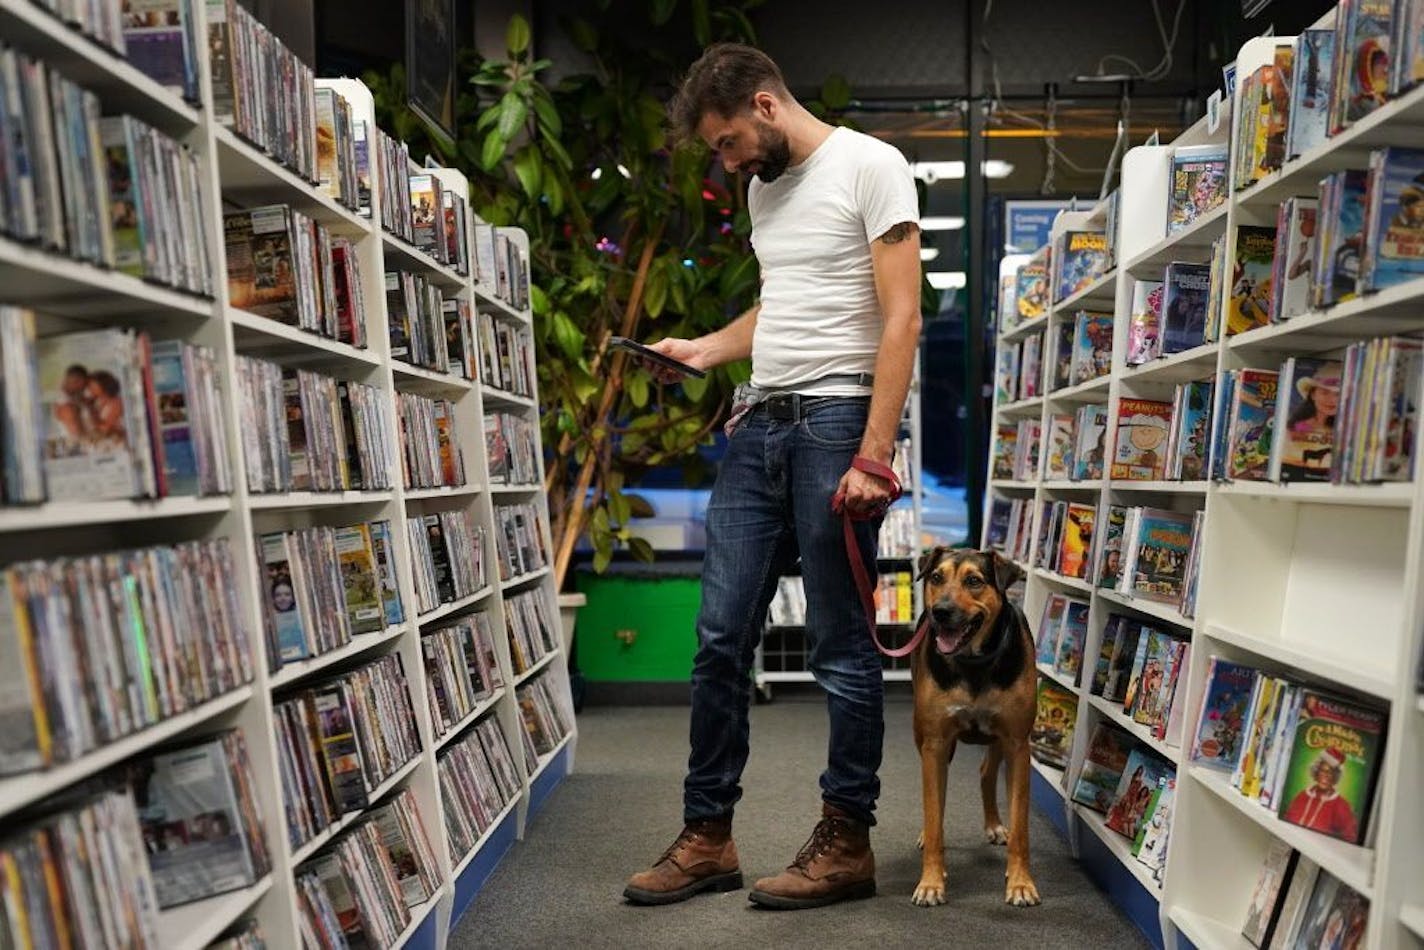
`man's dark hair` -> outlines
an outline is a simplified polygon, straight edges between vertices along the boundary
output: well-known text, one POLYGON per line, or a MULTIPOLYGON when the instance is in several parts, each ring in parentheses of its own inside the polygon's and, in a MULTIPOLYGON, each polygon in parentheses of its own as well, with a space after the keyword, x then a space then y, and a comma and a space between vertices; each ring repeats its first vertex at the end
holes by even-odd
POLYGON ((709 47, 689 69, 679 90, 669 105, 669 114, 675 137, 681 141, 694 138, 700 121, 710 112, 728 119, 751 106, 753 96, 760 91, 770 92, 781 98, 790 98, 781 71, 772 59, 760 50, 738 43, 718 43, 709 47))

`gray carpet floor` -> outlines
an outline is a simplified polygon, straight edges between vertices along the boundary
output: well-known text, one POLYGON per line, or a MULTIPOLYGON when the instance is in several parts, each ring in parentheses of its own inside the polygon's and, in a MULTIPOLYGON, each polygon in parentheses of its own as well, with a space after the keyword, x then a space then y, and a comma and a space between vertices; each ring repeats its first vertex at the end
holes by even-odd
MULTIPOLYGON (((920 824, 919 766, 911 734, 908 697, 890 699, 878 823, 872 834, 879 892, 876 898, 794 913, 760 911, 750 906, 745 891, 699 896, 681 904, 652 908, 627 905, 620 896, 626 877, 657 857, 681 827, 681 783, 687 748, 688 710, 684 707, 587 707, 579 717, 580 739, 574 772, 556 790, 521 842, 510 851, 449 938, 453 948, 803 947, 929 947, 1138 948, 1148 944, 1077 866, 1063 840, 1044 818, 1031 810, 1031 866, 1044 903, 1022 910, 1003 904, 1004 850, 982 842, 978 783, 979 748, 961 746, 950 772, 946 823, 948 904, 933 908, 916 908, 909 899, 920 874, 916 840, 920 824)), ((786 865, 806 839, 819 813, 818 777, 823 765, 827 731, 824 701, 818 694, 791 694, 781 688, 773 702, 752 710, 752 752, 734 831, 747 884, 786 865)))

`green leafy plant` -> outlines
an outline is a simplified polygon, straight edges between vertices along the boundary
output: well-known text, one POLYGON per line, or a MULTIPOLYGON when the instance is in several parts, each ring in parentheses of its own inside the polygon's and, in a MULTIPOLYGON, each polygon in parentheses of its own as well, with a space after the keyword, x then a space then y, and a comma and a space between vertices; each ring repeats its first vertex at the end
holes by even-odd
MULTIPOLYGON (((755 41, 748 15, 754 1, 719 3, 695 0, 680 11, 678 0, 625 5, 599 0, 601 29, 582 17, 568 18, 561 26, 588 68, 553 81, 553 62, 533 57, 529 23, 516 14, 507 24, 505 60, 460 58, 467 77, 459 102, 461 116, 473 116, 450 147, 428 139, 403 104, 403 75, 368 76, 378 103, 378 119, 397 134, 467 172, 475 211, 491 223, 522 227, 530 238, 535 338, 556 577, 561 585, 579 538, 586 533, 594 549, 593 567, 601 572, 621 544, 639 559, 652 559, 652 548, 628 530, 634 515, 648 512, 629 488, 653 466, 680 465, 689 484, 703 481, 707 469, 698 449, 710 444, 736 384, 750 376, 746 362, 716 369, 705 378, 664 386, 606 342, 615 334, 648 341, 666 336, 694 337, 718 328, 752 304, 758 285, 757 265, 746 241, 751 227, 740 180, 725 184, 712 176, 711 155, 700 145, 673 147, 666 130, 665 99, 698 49, 715 40, 755 41)), ((833 78, 811 108, 830 119, 850 101, 845 81, 833 78)))

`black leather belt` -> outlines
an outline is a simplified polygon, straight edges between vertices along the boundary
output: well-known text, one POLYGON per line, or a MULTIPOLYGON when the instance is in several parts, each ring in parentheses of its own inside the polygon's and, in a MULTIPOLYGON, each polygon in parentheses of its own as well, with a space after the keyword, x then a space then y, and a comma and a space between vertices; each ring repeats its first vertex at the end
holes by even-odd
POLYGON ((758 404, 758 408, 764 408, 769 418, 776 421, 797 423, 804 419, 808 412, 816 406, 832 400, 847 400, 868 401, 870 397, 828 395, 818 396, 795 393, 778 392, 768 396, 758 404))

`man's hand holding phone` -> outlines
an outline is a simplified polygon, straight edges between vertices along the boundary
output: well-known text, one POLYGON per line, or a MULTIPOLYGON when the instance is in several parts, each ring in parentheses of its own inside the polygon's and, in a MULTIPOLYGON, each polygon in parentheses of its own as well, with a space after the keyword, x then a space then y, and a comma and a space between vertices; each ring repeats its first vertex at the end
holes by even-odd
POLYGON ((610 341, 612 345, 625 349, 660 382, 668 384, 677 382, 688 376, 703 377, 708 364, 708 355, 700 341, 675 338, 665 338, 647 346, 616 336, 610 341), (656 359, 653 354, 664 357, 671 362, 666 362, 656 359))

